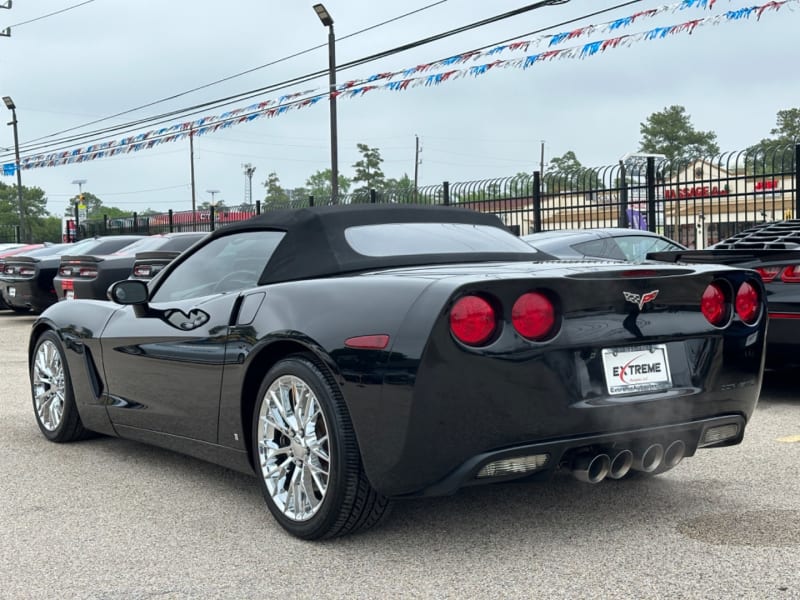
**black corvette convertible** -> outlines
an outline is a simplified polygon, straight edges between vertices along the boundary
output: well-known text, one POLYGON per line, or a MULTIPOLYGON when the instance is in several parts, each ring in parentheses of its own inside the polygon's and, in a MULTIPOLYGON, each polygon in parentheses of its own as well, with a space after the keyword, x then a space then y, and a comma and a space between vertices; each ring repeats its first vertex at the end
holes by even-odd
POLYGON ((215 231, 167 266, 149 285, 134 279, 117 282, 109 290, 110 301, 78 300, 55 304, 33 324, 29 350, 33 403, 40 430, 52 442, 74 441, 96 432, 152 443, 256 475, 269 508, 282 527, 302 538, 332 537, 372 526, 384 517, 391 499, 452 493, 464 486, 528 477, 548 477, 563 469, 588 482, 665 472, 701 448, 738 444, 756 404, 762 379, 765 330, 764 287, 755 272, 722 266, 686 266, 553 260, 510 234, 496 217, 449 207, 358 205, 277 211, 215 231))

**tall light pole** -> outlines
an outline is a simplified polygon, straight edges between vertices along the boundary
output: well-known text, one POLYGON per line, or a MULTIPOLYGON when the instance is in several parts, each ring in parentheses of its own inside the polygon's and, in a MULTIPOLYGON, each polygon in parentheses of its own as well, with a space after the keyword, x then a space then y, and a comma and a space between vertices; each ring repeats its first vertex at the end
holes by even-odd
POLYGON ((323 25, 329 28, 328 42, 329 60, 329 82, 330 104, 330 118, 331 162, 331 200, 332 204, 338 204, 338 155, 336 93, 336 71, 334 22, 329 12, 325 8, 322 3, 313 5, 313 7, 323 25))
POLYGON ((221 192, 218 190, 214 189, 210 189, 205 191, 210 194, 211 194, 211 205, 212 207, 216 207, 215 199, 215 195, 221 192))
POLYGON ((11 97, 5 95, 2 99, 7 108, 12 111, 12 121, 7 124, 13 126, 13 131, 15 154, 15 169, 17 181, 19 220, 20 234, 21 238, 25 238, 23 196, 21 174, 20 157, 16 111, 16 107, 11 97))

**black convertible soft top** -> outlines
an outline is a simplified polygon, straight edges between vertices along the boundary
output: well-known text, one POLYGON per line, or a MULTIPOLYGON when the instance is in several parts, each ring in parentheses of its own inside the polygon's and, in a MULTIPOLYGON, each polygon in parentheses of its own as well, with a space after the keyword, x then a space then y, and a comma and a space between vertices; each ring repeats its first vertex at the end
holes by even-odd
POLYGON ((497 251, 488 252, 369 256, 357 253, 345 239, 345 232, 349 227, 383 224, 422 223, 456 223, 494 227, 503 230, 510 237, 516 239, 496 216, 457 207, 383 204, 359 204, 315 207, 271 211, 242 222, 227 225, 211 234, 209 240, 236 232, 260 230, 282 231, 286 234, 269 261, 259 281, 262 284, 329 276, 345 273, 406 266, 488 261, 526 261, 549 260, 551 256, 535 250, 520 240, 520 252, 497 251))

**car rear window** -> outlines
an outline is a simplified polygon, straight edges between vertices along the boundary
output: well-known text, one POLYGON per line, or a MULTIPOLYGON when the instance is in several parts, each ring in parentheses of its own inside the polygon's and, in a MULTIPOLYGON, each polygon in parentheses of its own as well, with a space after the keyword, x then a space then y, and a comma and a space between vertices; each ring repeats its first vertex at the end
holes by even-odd
POLYGON ((500 228, 491 226, 456 223, 390 223, 349 227, 345 231, 345 239, 354 251, 362 255, 375 257, 386 256, 405 256, 439 254, 478 253, 523 253, 538 254, 535 249, 510 233, 500 228))

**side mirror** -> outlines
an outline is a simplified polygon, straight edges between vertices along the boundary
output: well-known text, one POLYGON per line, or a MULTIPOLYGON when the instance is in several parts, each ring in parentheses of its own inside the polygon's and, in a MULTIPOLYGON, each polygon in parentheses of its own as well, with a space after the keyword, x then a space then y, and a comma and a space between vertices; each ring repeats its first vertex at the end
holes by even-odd
POLYGON ((112 284, 108 289, 107 294, 108 299, 118 304, 125 305, 143 305, 147 303, 149 292, 146 282, 138 280, 122 280, 112 284))

